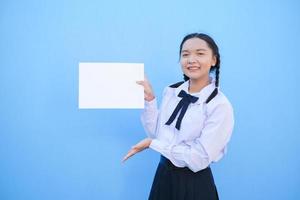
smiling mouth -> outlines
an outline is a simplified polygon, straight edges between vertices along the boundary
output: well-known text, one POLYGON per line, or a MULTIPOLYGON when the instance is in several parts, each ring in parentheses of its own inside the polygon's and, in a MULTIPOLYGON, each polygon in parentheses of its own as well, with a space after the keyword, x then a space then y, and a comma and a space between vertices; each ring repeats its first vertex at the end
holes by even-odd
POLYGON ((188 70, 193 71, 201 69, 201 67, 196 67, 192 66, 194 67, 187 67, 188 70))

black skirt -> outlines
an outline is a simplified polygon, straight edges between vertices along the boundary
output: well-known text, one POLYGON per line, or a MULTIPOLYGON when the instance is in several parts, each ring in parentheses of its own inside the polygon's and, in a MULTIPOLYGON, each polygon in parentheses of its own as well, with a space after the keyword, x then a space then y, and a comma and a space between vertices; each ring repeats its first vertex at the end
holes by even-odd
POLYGON ((213 176, 211 170, 209 166, 202 170, 195 173, 186 167, 182 168, 177 167, 172 164, 170 160, 162 156, 161 157, 160 162, 157 169, 152 186, 148 200, 219 200, 218 195, 213 176))

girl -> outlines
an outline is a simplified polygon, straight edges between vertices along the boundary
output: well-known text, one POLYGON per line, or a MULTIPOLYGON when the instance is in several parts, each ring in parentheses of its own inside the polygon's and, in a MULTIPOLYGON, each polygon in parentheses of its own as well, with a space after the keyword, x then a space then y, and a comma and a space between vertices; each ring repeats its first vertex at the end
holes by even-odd
POLYGON ((219 199, 212 173, 210 168, 210 164, 220 160, 226 152, 227 146, 231 136, 234 123, 233 110, 231 105, 227 98, 219 89, 220 57, 218 47, 212 38, 206 34, 198 33, 193 33, 184 37, 180 45, 180 62, 184 77, 184 81, 169 86, 164 89, 162 102, 159 111, 157 107, 155 95, 148 80, 136 82, 144 87, 145 95, 145 108, 141 117, 143 125, 148 135, 148 137, 132 147, 123 160, 124 161, 135 154, 149 147, 161 154, 161 158, 157 169, 149 196, 149 200, 215 200, 219 199), (211 72, 215 72, 215 79, 210 76, 211 72))

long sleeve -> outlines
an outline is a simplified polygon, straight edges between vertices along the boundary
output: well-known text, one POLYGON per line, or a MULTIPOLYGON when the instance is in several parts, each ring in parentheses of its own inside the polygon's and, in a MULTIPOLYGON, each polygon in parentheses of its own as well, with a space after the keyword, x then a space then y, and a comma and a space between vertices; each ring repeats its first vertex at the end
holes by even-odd
POLYGON ((145 101, 145 106, 143 111, 141 117, 142 124, 149 138, 155 138, 155 133, 158 121, 158 119, 159 111, 157 107, 157 103, 156 98, 149 102, 147 101, 145 101))
POLYGON ((150 148, 154 149, 181 167, 185 166, 189 167, 192 171, 196 172, 207 167, 211 162, 218 161, 223 156, 226 151, 226 146, 230 139, 232 133, 234 122, 233 111, 231 106, 228 102, 227 104, 220 104, 215 107, 210 113, 206 120, 203 128, 199 137, 196 138, 191 141, 184 141, 176 145, 170 145, 161 140, 153 139, 150 148))
MULTIPOLYGON (((156 138, 156 130, 158 125, 160 110, 157 105, 157 98, 155 98, 151 101, 145 101, 145 106, 143 111, 141 115, 141 121, 144 128, 149 138, 156 138)), ((165 87, 163 91, 163 96, 161 105, 163 105, 164 102, 166 98, 167 90, 168 92, 168 87, 165 87)))

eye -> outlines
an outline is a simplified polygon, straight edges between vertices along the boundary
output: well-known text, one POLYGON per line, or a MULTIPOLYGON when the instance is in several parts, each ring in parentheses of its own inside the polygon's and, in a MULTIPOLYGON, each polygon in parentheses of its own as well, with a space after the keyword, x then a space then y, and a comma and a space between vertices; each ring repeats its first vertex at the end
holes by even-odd
POLYGON ((197 55, 201 55, 199 56, 206 55, 203 53, 197 53, 197 55))
POLYGON ((182 56, 183 57, 187 57, 189 55, 187 53, 183 53, 182 56))

